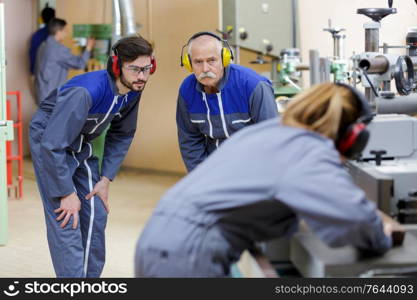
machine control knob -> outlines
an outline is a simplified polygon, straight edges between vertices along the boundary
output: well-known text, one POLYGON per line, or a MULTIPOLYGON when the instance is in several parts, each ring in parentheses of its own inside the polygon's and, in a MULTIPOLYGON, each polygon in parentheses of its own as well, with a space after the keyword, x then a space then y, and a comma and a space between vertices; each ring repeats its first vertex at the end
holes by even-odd
POLYGON ((396 8, 360 8, 362 9, 357 9, 357 14, 362 14, 370 18, 375 22, 380 22, 380 20, 387 16, 391 14, 396 14, 397 12, 396 8))
POLYGON ((384 150, 372 150, 371 149, 370 154, 375 155, 375 161, 377 166, 380 166, 381 164, 383 154, 384 156, 387 152, 384 150))
POLYGON ((417 189, 413 189, 408 192, 408 196, 412 197, 416 197, 417 199, 417 189))
POLYGON ((248 33, 245 28, 241 27, 243 28, 239 28, 238 33, 239 31, 239 36, 241 40, 246 40, 248 37, 248 33))
POLYGON ((400 199, 399 199, 396 205, 398 209, 398 213, 397 217, 400 222, 406 224, 417 224, 417 190, 411 190, 409 193, 410 198, 400 199))
POLYGON ((407 198, 398 200, 397 205, 396 205, 398 209, 416 209, 417 207, 417 200, 412 198, 415 198, 413 197, 409 198, 407 198))

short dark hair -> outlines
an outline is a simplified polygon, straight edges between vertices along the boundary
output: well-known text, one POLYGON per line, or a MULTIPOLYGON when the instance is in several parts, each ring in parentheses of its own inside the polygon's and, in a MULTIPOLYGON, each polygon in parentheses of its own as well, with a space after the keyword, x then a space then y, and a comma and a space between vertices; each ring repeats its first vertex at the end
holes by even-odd
POLYGON ((57 18, 53 18, 48 24, 48 29, 49 35, 55 35, 58 31, 63 29, 67 24, 67 23, 65 20, 57 18))
POLYGON ((126 62, 130 62, 136 60, 140 56, 151 56, 153 52, 152 45, 146 40, 140 36, 129 36, 131 37, 126 37, 119 40, 112 48, 114 52, 118 57, 121 63, 126 62))
POLYGON ((49 7, 47 3, 45 7, 41 12, 41 16, 44 23, 47 24, 53 19, 55 18, 55 9, 49 7))

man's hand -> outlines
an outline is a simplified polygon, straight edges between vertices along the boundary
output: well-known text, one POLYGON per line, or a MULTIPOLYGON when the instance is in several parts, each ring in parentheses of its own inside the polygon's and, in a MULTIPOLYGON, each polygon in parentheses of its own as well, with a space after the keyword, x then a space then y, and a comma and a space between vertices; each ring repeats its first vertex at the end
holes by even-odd
POLYGON ((73 221, 72 228, 75 229, 77 228, 79 220, 79 211, 81 208, 81 203, 78 197, 75 192, 71 194, 61 198, 60 203, 61 201, 60 208, 59 208, 53 211, 56 213, 60 213, 60 215, 55 219, 58 221, 62 221, 60 220, 64 219, 60 226, 62 228, 63 228, 67 225, 69 221, 71 216, 73 216, 73 221))
POLYGON ((88 38, 86 48, 86 50, 91 52, 91 51, 93 48, 95 44, 95 38, 88 38))
POLYGON ((86 197, 87 200, 91 199, 93 196, 97 194, 102 200, 106 210, 108 214, 109 213, 108 194, 109 185, 110 181, 107 177, 103 176, 102 175, 101 181, 97 182, 93 189, 86 197))

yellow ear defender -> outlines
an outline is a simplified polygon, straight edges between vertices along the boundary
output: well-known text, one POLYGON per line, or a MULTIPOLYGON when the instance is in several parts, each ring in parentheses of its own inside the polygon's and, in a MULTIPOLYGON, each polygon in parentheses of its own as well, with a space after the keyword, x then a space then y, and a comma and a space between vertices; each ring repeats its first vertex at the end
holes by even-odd
POLYGON ((233 52, 230 46, 227 41, 228 40, 224 40, 215 34, 210 32, 199 32, 195 34, 194 34, 182 48, 181 55, 181 66, 187 68, 185 69, 192 73, 192 66, 191 59, 188 53, 184 54, 184 50, 189 44, 193 39, 195 39, 200 36, 204 35, 208 35, 213 37, 217 39, 227 46, 226 47, 222 47, 221 54, 222 63, 224 68, 225 68, 230 64, 234 57, 233 56, 233 52))

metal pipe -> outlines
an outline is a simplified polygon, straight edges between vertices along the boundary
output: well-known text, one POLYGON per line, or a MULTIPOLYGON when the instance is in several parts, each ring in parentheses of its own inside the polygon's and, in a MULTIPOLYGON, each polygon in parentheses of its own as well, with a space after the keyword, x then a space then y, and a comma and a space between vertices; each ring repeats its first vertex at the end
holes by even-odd
MULTIPOLYGON (((152 0, 148 0, 147 3, 147 18, 148 36, 149 40, 152 41, 153 39, 153 30, 152 23, 153 25, 152 18, 153 14, 152 5, 152 0)), ((221 28, 223 27, 218 27, 221 28)))
POLYGON ((236 64, 240 64, 240 48, 237 44, 234 48, 234 50, 235 50, 233 54, 235 55, 233 55, 234 57, 234 63, 236 64))
POLYGON ((113 29, 112 44, 114 44, 121 38, 122 34, 121 15, 120 9, 120 5, 119 0, 114 0, 112 1, 113 7, 113 29))
POLYGON ((133 5, 131 0, 119 0, 121 12, 122 22, 122 28, 123 36, 132 35, 136 34, 136 24, 133 5))
POLYGON ((334 52, 333 54, 336 59, 344 59, 345 57, 345 41, 346 35, 344 34, 334 34, 333 37, 334 44, 333 46, 334 52))
POLYGON ((375 112, 376 112, 376 103, 375 99, 376 97, 372 89, 373 88, 367 87, 365 89, 365 97, 368 101, 372 111, 375 112))
POLYGON ((377 108, 377 114, 388 114, 395 113, 400 114, 417 115, 417 94, 410 94, 412 95, 394 97, 394 99, 386 99, 380 97, 376 98, 377 108))
POLYGON ((383 56, 377 56, 373 58, 363 59, 359 61, 359 68, 364 69, 366 70, 368 74, 382 74, 386 72, 389 68, 390 64, 387 58, 383 56))
POLYGON ((293 48, 297 48, 297 26, 298 22, 297 18, 298 14, 297 15, 298 5, 298 1, 296 0, 292 0, 292 40, 292 46, 293 48))
POLYGON ((383 43, 383 47, 381 48, 383 48, 383 52, 384 54, 388 54, 388 48, 389 50, 388 45, 387 43, 383 43))
POLYGON ((365 52, 379 52, 379 30, 381 26, 379 22, 377 22, 371 21, 373 22, 366 23, 364 24, 365 34, 365 52))
POLYGON ((310 66, 306 65, 299 65, 295 67, 296 71, 306 71, 310 70, 310 66))
POLYGON ((271 67, 271 81, 273 82, 277 82, 278 80, 278 70, 277 72, 279 60, 277 58, 273 58, 272 60, 271 67))
POLYGON ((378 52, 379 50, 379 29, 374 28, 372 29, 365 29, 365 52, 378 52))
POLYGON ((318 50, 311 50, 309 51, 310 71, 310 85, 312 85, 320 83, 320 68, 319 70, 320 65, 320 61, 319 54, 318 50))
POLYGON ((319 62, 320 72, 320 82, 330 82, 330 77, 331 61, 327 58, 320 58, 320 64, 319 62))

